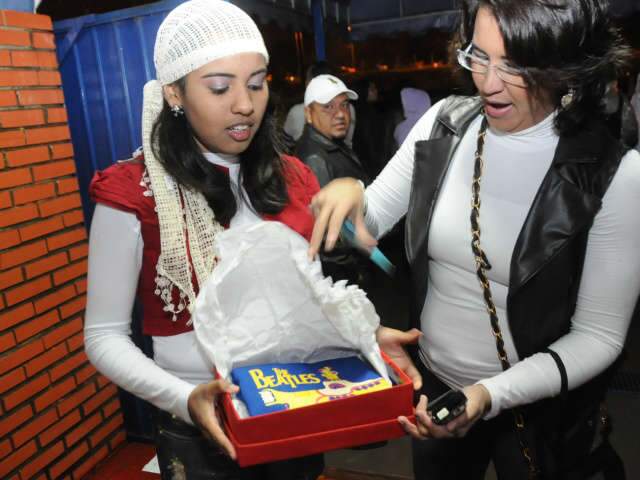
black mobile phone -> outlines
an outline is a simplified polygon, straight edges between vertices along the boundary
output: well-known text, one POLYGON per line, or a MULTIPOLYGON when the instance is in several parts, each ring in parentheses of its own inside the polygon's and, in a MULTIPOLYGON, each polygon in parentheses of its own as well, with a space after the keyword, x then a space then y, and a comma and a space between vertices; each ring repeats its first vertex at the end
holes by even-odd
POLYGON ((467 398, 463 392, 459 390, 449 390, 434 400, 429 402, 427 408, 427 412, 430 416, 435 424, 439 425, 443 425, 454 419, 464 412, 466 406, 467 398))

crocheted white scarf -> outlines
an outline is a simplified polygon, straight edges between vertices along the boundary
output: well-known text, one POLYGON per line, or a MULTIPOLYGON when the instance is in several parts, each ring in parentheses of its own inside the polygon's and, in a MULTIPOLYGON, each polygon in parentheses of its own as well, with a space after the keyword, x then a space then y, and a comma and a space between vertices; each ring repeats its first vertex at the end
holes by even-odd
POLYGON ((216 220, 203 195, 177 183, 165 170, 155 157, 151 145, 151 132, 155 121, 163 107, 162 87, 156 79, 145 84, 143 95, 142 130, 143 147, 146 169, 149 176, 159 221, 161 250, 156 267, 156 294, 160 296, 165 305, 164 310, 172 314, 172 320, 176 321, 177 315, 187 307, 190 313, 195 305, 196 295, 192 279, 192 264, 198 285, 204 285, 216 263, 214 248, 214 236, 225 229, 216 220), (174 303, 173 294, 175 288, 179 293, 179 300, 174 303))

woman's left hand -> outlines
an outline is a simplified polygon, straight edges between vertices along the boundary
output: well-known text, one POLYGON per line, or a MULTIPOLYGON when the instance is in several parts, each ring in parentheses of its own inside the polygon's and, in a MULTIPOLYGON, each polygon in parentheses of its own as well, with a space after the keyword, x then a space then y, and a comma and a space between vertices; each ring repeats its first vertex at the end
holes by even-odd
POLYGON ((422 334, 418 329, 412 329, 408 331, 403 331, 381 326, 376 330, 376 339, 380 347, 387 355, 412 381, 414 390, 419 390, 422 385, 422 380, 420 374, 407 353, 404 348, 405 345, 413 344, 417 344, 422 334))
POLYGON ((407 433, 416 439, 423 440, 430 438, 457 438, 464 437, 477 420, 481 418, 491 407, 491 398, 487 389, 482 384, 476 384, 464 388, 463 391, 467 398, 466 410, 458 417, 444 425, 436 425, 427 412, 428 398, 424 395, 420 395, 420 400, 415 410, 416 425, 403 416, 397 419, 407 433))

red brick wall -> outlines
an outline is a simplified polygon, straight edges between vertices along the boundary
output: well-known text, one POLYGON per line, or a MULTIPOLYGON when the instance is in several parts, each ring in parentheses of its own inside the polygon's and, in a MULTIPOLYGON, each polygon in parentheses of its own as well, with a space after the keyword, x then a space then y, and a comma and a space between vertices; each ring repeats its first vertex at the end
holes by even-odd
POLYGON ((88 363, 83 347, 82 329, 86 286, 87 240, 60 77, 57 64, 51 19, 47 16, 0 10, 0 479, 37 479, 81 478, 126 438, 116 389, 88 363))

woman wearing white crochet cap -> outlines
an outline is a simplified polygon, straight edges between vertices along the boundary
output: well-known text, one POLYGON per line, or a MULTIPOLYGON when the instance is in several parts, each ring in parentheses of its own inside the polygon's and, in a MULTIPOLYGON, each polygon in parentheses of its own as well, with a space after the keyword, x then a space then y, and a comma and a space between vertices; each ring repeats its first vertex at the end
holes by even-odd
MULTIPOLYGON (((156 406, 157 451, 164 478, 300 478, 314 478, 322 472, 321 455, 241 470, 234 461, 235 451, 217 421, 214 402, 219 393, 237 388, 223 381, 212 381, 213 366, 197 348, 190 315, 198 291, 216 264, 212 240, 221 229, 268 219, 282 222, 308 239, 314 224, 308 206, 319 185, 310 170, 296 158, 286 155, 268 105, 267 65, 269 57, 259 30, 249 16, 236 6, 220 0, 190 0, 171 11, 159 28, 153 55, 158 78, 145 86, 142 126, 143 153, 95 174, 90 194, 97 203, 91 229, 85 336, 86 353, 97 369, 121 387, 156 406), (142 332, 152 337, 154 356, 148 359, 130 340, 131 313, 136 295, 143 307, 142 332)), ((400 356, 403 352, 398 344, 415 339, 415 334, 384 330, 382 336, 389 338, 400 356)))

